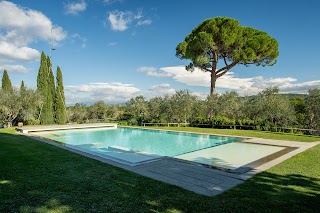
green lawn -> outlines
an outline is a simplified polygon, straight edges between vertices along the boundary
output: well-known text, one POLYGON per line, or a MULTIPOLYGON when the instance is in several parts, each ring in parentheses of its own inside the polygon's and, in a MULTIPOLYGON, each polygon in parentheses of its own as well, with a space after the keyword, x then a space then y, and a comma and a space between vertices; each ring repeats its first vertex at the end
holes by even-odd
POLYGON ((296 134, 284 133, 266 131, 250 130, 245 130, 223 129, 204 128, 188 127, 159 127, 154 126, 150 127, 143 127, 146 128, 162 129, 166 130, 185 131, 200 133, 218 134, 223 135, 245 136, 249 137, 253 137, 269 139, 280 140, 296 141, 307 142, 311 142, 320 141, 320 137, 318 136, 300 135, 296 134))
POLYGON ((259 174, 244 183, 220 195, 213 197, 208 197, 196 194, 177 187, 153 180, 113 166, 69 152, 59 148, 19 135, 15 135, 13 129, 1 129, 0 134, 0 212, 315 212, 319 211, 320 191, 320 145, 317 146, 282 163, 265 172, 259 174))

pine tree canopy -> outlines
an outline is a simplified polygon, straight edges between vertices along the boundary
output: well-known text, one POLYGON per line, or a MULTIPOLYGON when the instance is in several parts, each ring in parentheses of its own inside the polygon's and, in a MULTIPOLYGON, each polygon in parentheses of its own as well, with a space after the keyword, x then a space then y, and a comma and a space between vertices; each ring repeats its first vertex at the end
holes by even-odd
POLYGON ((240 25, 239 21, 231 18, 223 17, 217 17, 215 18, 207 19, 195 28, 194 28, 190 34, 186 36, 184 41, 178 44, 176 48, 176 56, 181 59, 188 59, 192 62, 185 68, 190 71, 193 71, 195 67, 199 68, 203 71, 211 73, 211 96, 215 91, 215 85, 216 79, 228 72, 231 68, 238 64, 249 66, 250 64, 266 66, 267 65, 274 65, 279 54, 277 40, 271 37, 265 32, 252 28, 240 25), (223 65, 218 68, 218 61, 222 61, 223 65))

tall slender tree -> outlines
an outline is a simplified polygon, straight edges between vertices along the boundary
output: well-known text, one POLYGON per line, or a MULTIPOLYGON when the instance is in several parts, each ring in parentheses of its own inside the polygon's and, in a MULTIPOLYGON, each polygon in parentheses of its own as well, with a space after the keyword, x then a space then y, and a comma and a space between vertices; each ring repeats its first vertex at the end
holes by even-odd
POLYGON ((62 73, 60 68, 58 65, 56 75, 56 82, 55 99, 55 109, 56 123, 61 124, 65 124, 67 120, 66 113, 66 109, 64 92, 64 88, 63 84, 62 73))
POLYGON ((55 90, 53 73, 52 72, 50 58, 48 58, 42 51, 40 66, 37 79, 37 88, 39 92, 44 98, 44 103, 41 109, 40 116, 40 120, 41 124, 50 124, 54 123, 54 90, 55 90))
POLYGON ((24 84, 24 83, 23 79, 20 86, 20 94, 24 94, 26 90, 26 88, 24 84))
POLYGON ((6 70, 4 70, 2 78, 2 90, 5 92, 12 92, 13 90, 13 88, 8 74, 6 70))
POLYGON ((52 64, 49 56, 47 56, 48 75, 47 81, 48 87, 48 110, 50 113, 50 123, 55 123, 55 82, 54 75, 52 69, 52 64))

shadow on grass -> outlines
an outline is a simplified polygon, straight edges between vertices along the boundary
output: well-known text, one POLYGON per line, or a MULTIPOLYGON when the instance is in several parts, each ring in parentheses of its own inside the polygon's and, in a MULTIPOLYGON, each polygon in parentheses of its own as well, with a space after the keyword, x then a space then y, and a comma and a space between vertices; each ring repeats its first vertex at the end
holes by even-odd
MULTIPOLYGON (((156 181, 113 166, 72 153, 47 144, 42 143, 23 136, 0 133, 0 184, 0 212, 135 212, 245 212, 282 212, 286 211, 295 212, 318 212, 320 193, 320 180, 318 175, 306 174, 288 174, 264 172, 236 187, 220 195, 213 197, 201 196, 183 189, 156 181)), ((315 170, 318 167, 309 165, 318 162, 306 162, 305 166, 315 170)), ((320 145, 317 149, 320 153, 320 145)))

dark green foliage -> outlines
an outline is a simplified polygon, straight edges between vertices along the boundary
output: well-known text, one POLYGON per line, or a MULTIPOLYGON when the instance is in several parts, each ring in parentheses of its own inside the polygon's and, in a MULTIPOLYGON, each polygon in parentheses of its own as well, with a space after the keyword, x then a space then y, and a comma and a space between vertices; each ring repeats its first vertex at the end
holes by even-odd
POLYGON ((311 89, 308 91, 308 95, 305 100, 306 114, 306 126, 309 128, 315 129, 320 131, 320 88, 316 88, 318 89, 311 89))
POLYGON ((10 92, 6 92, 0 89, 0 120, 4 122, 8 128, 17 121, 27 121, 33 119, 35 120, 38 116, 39 108, 42 104, 42 98, 35 90, 31 89, 24 88, 24 91, 14 89, 10 92))
POLYGON ((188 59, 193 61, 185 68, 190 71, 193 71, 195 67, 199 68, 204 71, 211 73, 211 86, 210 95, 215 94, 215 85, 216 79, 228 72, 231 68, 238 64, 246 65, 247 66, 253 64, 259 66, 272 65, 276 63, 276 59, 279 55, 278 48, 278 42, 266 33, 249 27, 241 26, 238 20, 225 17, 216 17, 204 21, 193 30, 190 34, 186 36, 185 40, 177 45, 176 50, 176 56, 181 59, 188 59), (224 65, 218 68, 218 61, 223 61, 224 65))
POLYGON ((14 119, 16 119, 18 116, 21 109, 22 105, 20 94, 15 88, 14 90, 13 90, 9 92, 5 90, 0 90, 0 120, 4 122, 6 128, 7 127, 11 127, 13 123, 14 119))
POLYGON ((66 111, 65 99, 64 92, 64 88, 63 84, 62 73, 60 68, 58 65, 57 69, 56 82, 57 84, 55 92, 56 92, 55 97, 55 107, 56 123, 60 124, 64 124, 67 122, 66 111))
POLYGON ((291 103, 293 106, 295 110, 295 114, 297 119, 298 125, 299 125, 303 126, 305 121, 306 106, 305 105, 305 99, 300 97, 293 97, 295 98, 290 98, 291 103))
POLYGON ((48 96, 47 100, 48 112, 48 124, 52 124, 55 123, 55 102, 55 86, 54 75, 52 69, 52 65, 49 56, 47 56, 48 75, 47 81, 48 87, 48 96))
POLYGON ((54 122, 54 105, 55 89, 53 72, 52 72, 50 59, 42 52, 41 57, 40 66, 37 79, 37 88, 39 92, 44 98, 44 102, 40 115, 40 120, 41 124, 53 124, 54 122))
POLYGON ((24 94, 26 90, 26 88, 24 84, 24 83, 23 79, 20 86, 20 94, 24 94))
POLYGON ((88 121, 89 118, 88 113, 88 108, 85 104, 81 104, 77 103, 73 106, 71 106, 67 107, 67 111, 68 119, 72 122, 80 123, 84 123, 88 121))
POLYGON ((148 107, 147 102, 143 96, 138 96, 134 98, 132 98, 127 102, 126 106, 126 114, 127 112, 129 119, 130 117, 133 118, 129 120, 130 123, 135 125, 139 123, 140 125, 143 119, 144 120, 148 115, 148 107))
POLYGON ((88 108, 89 118, 90 119, 96 121, 105 121, 107 117, 107 108, 106 104, 102 101, 98 101, 93 104, 93 105, 88 108))
POLYGON ((2 90, 5 92, 12 92, 13 90, 13 89, 10 79, 6 70, 4 70, 2 78, 2 90))

